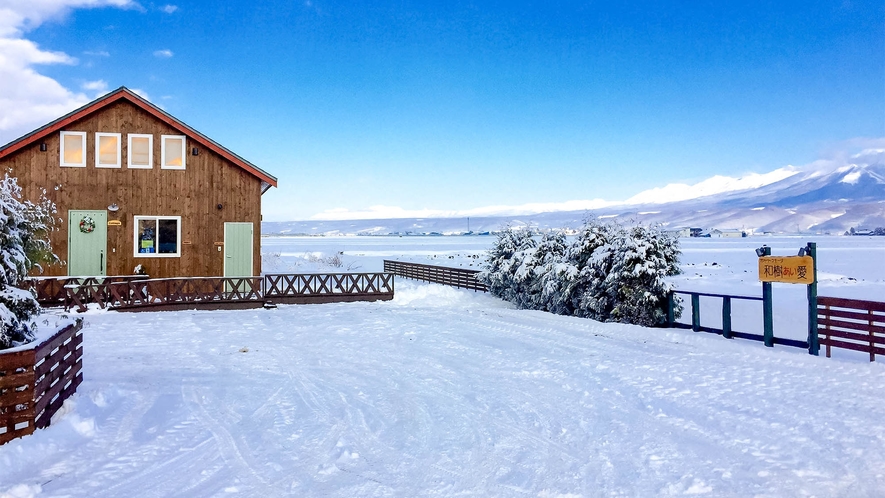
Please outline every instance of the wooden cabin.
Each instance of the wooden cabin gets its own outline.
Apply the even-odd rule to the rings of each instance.
[[[53,250],[64,264],[47,268],[43,275],[131,275],[139,265],[153,278],[205,276],[245,276],[261,274],[260,241],[261,195],[277,183],[277,179],[124,87],[120,88],[0,148],[0,168],[16,176],[26,198],[37,201],[42,190],[58,207],[59,230],[51,236]]]

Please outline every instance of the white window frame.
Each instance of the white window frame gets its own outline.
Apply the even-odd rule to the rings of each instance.
[[[160,161],[161,169],[180,170],[186,169],[186,161],[187,137],[184,135],[161,135],[161,156]],[[167,141],[167,139],[181,139],[182,149],[182,162],[181,166],[171,166],[165,164]]]
[[[96,168],[101,168],[105,169],[116,168],[118,169],[122,167],[121,153],[122,145],[122,137],[121,133],[95,132],[94,137],[95,146],[94,163]],[[117,147],[116,154],[116,162],[113,164],[100,164],[100,139],[103,137],[111,137],[116,138]]]
[[[149,134],[128,134],[127,143],[127,169],[153,169],[153,135]],[[148,165],[132,165],[132,142],[133,138],[148,138]]]
[[[181,233],[181,216],[164,216],[142,215],[135,215],[133,218],[134,223],[133,232],[133,249],[134,257],[139,258],[164,258],[181,257],[182,246]],[[157,226],[156,241],[156,249],[159,250],[159,220],[177,220],[177,253],[161,253],[157,252],[151,253],[142,253],[138,252],[139,246],[139,222],[143,220],[151,220],[155,221]]]
[[[60,167],[86,167],[87,145],[87,132],[65,131],[60,131],[60,142],[59,146],[60,156]],[[82,161],[78,163],[66,163],[64,159],[65,155],[64,145],[65,139],[64,141],[66,135],[73,135],[81,137],[82,141]]]

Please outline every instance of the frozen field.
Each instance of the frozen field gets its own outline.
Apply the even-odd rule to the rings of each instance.
[[[808,237],[752,237],[737,239],[681,238],[683,274],[672,278],[677,289],[723,294],[761,296],[755,249],[764,244],[772,247],[772,255],[794,255],[810,240],[818,244],[819,278],[819,295],[885,301],[885,237],[812,236]],[[478,269],[484,254],[494,241],[494,236],[438,237],[267,237],[262,239],[262,250],[265,260],[265,271],[293,272],[326,271],[333,268],[326,262],[337,257],[340,261],[339,270],[366,271],[383,271],[383,259],[393,259],[420,263]],[[775,284],[774,288],[775,336],[803,340],[807,337],[807,306],[806,287],[801,285]],[[762,333],[762,302],[734,300],[733,305],[733,325],[736,331]],[[702,325],[721,327],[721,299],[701,298]],[[690,323],[690,312],[686,312],[680,321]]]
[[[76,497],[311,496],[530,496],[534,497],[706,495],[739,497],[756,496],[880,497],[885,484],[885,364],[810,357],[802,351],[677,330],[656,330],[518,310],[486,295],[400,280],[394,302],[288,306],[272,310],[139,313],[89,312],[84,333],[84,383],[50,428],[0,447],[0,495]]]

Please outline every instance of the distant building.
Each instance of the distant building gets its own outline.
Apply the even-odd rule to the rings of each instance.
[[[710,236],[714,238],[737,238],[746,237],[746,233],[741,230],[737,229],[714,229],[710,231]]]
[[[673,227],[675,228],[665,229],[665,233],[679,238],[688,237],[692,236],[691,231],[692,229],[688,227]]]
[[[690,231],[690,236],[693,237],[701,237],[704,232],[703,228],[701,228],[693,227],[689,229]]]

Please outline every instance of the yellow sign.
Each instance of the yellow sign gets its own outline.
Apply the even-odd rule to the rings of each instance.
[[[785,257],[771,256],[764,256],[759,258],[759,280],[763,282],[797,283],[804,284],[810,284],[814,283],[814,264],[813,259],[809,256],[789,256]]]
[[[120,220],[108,220],[107,225],[110,226],[121,226],[121,224],[122,224]]]

